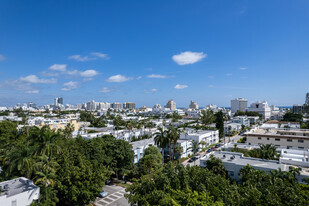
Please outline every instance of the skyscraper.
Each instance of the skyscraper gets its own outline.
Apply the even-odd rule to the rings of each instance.
[[[199,109],[199,107],[197,103],[191,100],[189,107],[191,109],[195,109],[195,110]]]
[[[54,99],[54,104],[55,106],[62,105],[63,105],[63,98],[61,97],[57,98]]]
[[[307,93],[306,96],[305,104],[308,105],[309,105],[309,93]]]
[[[247,110],[248,108],[248,100],[242,98],[238,98],[234,100],[231,100],[231,112],[234,113],[238,111],[243,111],[243,112]]]
[[[135,103],[131,102],[127,102],[123,103],[123,109],[125,109],[134,110],[135,108]]]
[[[165,107],[166,108],[167,108],[173,111],[176,110],[176,104],[172,99],[170,100],[169,100]]]

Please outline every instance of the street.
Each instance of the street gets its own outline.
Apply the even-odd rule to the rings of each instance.
[[[104,191],[108,193],[108,196],[103,198],[97,198],[94,203],[97,206],[129,206],[129,204],[127,200],[124,196],[127,192],[125,192],[125,188],[119,186],[113,185],[107,185],[103,187]]]

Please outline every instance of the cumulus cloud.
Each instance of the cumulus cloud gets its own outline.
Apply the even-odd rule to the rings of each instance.
[[[176,55],[172,55],[174,56],[172,57],[173,61],[177,63],[178,65],[182,65],[193,64],[200,61],[208,56],[206,54],[202,52],[195,52],[187,51]]]
[[[131,78],[126,77],[122,75],[119,74],[117,75],[112,76],[107,79],[108,82],[125,82],[131,80]]]
[[[39,78],[35,75],[29,75],[25,77],[20,77],[20,79],[19,80],[24,82],[36,84],[53,84],[57,83],[57,80],[53,78],[51,79],[41,79]]]
[[[159,90],[154,88],[149,90],[145,89],[144,92],[147,93],[153,93],[158,91]]]
[[[167,76],[158,74],[150,74],[152,75],[148,75],[147,78],[156,78],[163,79],[167,78]]]
[[[143,77],[141,76],[139,76],[135,79],[139,80]]]
[[[184,85],[178,84],[173,88],[178,89],[184,89],[188,87],[188,85]]]
[[[247,70],[247,68],[245,67],[241,67],[238,69],[243,70]]]
[[[154,92],[158,91],[158,89],[151,89],[150,91]]]
[[[6,58],[4,55],[0,54],[0,61],[4,61]]]
[[[55,64],[51,66],[50,65],[49,69],[55,71],[65,72],[67,67],[67,65],[65,64]]]
[[[99,58],[105,59],[109,59],[109,56],[106,54],[105,54],[98,52],[92,52],[91,55],[92,55]]]
[[[35,94],[39,93],[39,90],[28,90],[30,91],[25,91],[25,93],[30,94]]]
[[[99,74],[99,72],[95,70],[85,70],[87,71],[80,72],[80,75],[83,77],[93,77]]]
[[[107,87],[103,87],[100,91],[102,93],[108,93],[112,91],[112,90]]]
[[[63,84],[64,87],[60,90],[65,91],[69,91],[73,89],[76,89],[78,87],[78,83],[73,81],[71,81],[69,82]]]

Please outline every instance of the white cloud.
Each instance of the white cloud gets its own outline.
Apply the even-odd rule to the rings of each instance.
[[[184,89],[188,87],[188,85],[182,85],[178,84],[173,88],[178,89]]]
[[[73,81],[69,81],[71,82],[64,83],[63,86],[64,86],[61,90],[65,91],[69,91],[73,89],[76,89],[78,87],[78,83]]]
[[[0,61],[2,61],[6,60],[6,57],[4,55],[0,54]]]
[[[216,78],[215,77],[211,75],[209,76],[207,77],[211,79],[212,79]]]
[[[232,76],[232,73],[227,73],[226,76]]]
[[[187,51],[176,55],[173,55],[172,59],[179,65],[182,65],[193,64],[200,61],[208,56],[206,54],[202,52],[195,52]]]
[[[28,90],[30,91],[25,91],[25,93],[30,94],[35,94],[39,93],[39,90]]]
[[[157,78],[162,79],[167,78],[167,76],[158,74],[150,74],[152,75],[148,75],[147,78]]]
[[[70,70],[66,71],[66,74],[71,75],[78,75],[79,73],[79,71],[77,70]]]
[[[149,90],[153,92],[159,91],[157,90],[159,89],[154,89],[156,88]]]
[[[105,54],[98,52],[93,52],[90,54],[99,58],[105,59],[109,59],[109,56],[106,54]]]
[[[95,70],[85,70],[87,71],[80,72],[80,75],[83,77],[93,77],[99,74],[99,72]]]
[[[209,88],[213,88],[215,86],[211,85],[208,85]]]
[[[247,68],[245,67],[241,67],[238,69],[243,70],[247,70]]]
[[[99,91],[103,93],[108,93],[112,91],[112,90],[107,87],[104,87]]]
[[[53,78],[51,79],[41,79],[36,76],[36,75],[29,75],[25,77],[20,77],[20,79],[19,80],[24,82],[36,84],[38,83],[45,84],[52,84],[57,83],[57,80]]]
[[[139,76],[135,79],[139,80],[143,77],[141,76]]]
[[[119,74],[117,75],[112,76],[107,79],[108,82],[123,82],[131,80],[131,78],[126,77],[122,75]]]
[[[92,58],[87,56],[75,55],[71,55],[73,56],[70,56],[67,58],[81,62],[93,60],[97,59],[96,58]]]
[[[50,65],[49,69],[54,71],[58,71],[65,72],[66,70],[67,65],[65,64],[55,64],[51,66]]]

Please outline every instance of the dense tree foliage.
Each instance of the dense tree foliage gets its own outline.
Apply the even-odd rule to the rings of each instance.
[[[235,152],[239,152],[244,154],[245,156],[258,158],[270,160],[278,160],[280,155],[277,153],[275,145],[271,144],[262,144],[261,143],[260,148],[256,148],[251,150],[246,150],[237,148],[237,145],[235,144],[233,149],[230,151]]]
[[[90,127],[106,127],[107,122],[106,117],[102,115],[101,117],[97,118],[90,112],[81,111],[80,114],[80,120],[83,121],[90,122]]]
[[[208,109],[206,110],[201,110],[200,119],[201,120],[202,124],[206,125],[211,124],[214,122],[216,118],[213,111]]]
[[[41,189],[41,195],[37,205],[83,205],[87,204],[96,197],[104,185],[106,180],[113,175],[124,174],[132,168],[134,155],[131,144],[123,140],[117,140],[111,136],[106,136],[89,140],[85,140],[79,137],[73,139],[67,134],[71,130],[61,130],[55,131],[46,126],[41,128],[33,127],[29,127],[25,128],[21,131],[17,131],[15,122],[4,121],[0,123],[0,163],[2,170],[0,176],[1,180],[11,179],[17,177],[24,176],[33,180]]]
[[[173,165],[169,163],[161,170],[149,175],[146,175],[132,184],[127,190],[131,193],[125,196],[127,196],[131,205],[188,205],[192,206],[223,205],[239,205],[243,206],[252,205],[309,205],[309,186],[297,183],[295,177],[298,172],[290,172],[274,171],[267,174],[261,171],[253,169],[250,165],[245,167],[240,171],[242,176],[241,181],[237,183],[228,178],[222,164],[215,157],[206,163],[211,165],[204,169],[198,166],[190,167],[185,167],[181,165]]]
[[[303,116],[302,114],[296,114],[290,112],[286,113],[283,117],[283,121],[296,122],[302,122]]]

